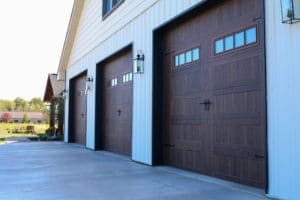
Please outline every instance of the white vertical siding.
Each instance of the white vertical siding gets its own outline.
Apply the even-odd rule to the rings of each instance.
[[[300,23],[291,25],[281,23],[281,14],[280,1],[266,0],[266,34],[267,56],[267,92],[268,114],[268,128],[269,172],[269,195],[276,197],[291,200],[300,200],[300,131],[299,127],[300,119],[299,115],[300,111],[299,101],[300,97],[300,59],[299,55],[300,49]]]
[[[101,4],[102,0],[87,0],[85,3],[70,58],[67,74],[67,81],[88,68],[88,74],[95,76],[96,64],[129,44],[133,44],[133,55],[139,50],[142,50],[145,55],[145,70],[144,74],[134,74],[133,81],[133,108],[132,131],[132,160],[152,165],[152,79],[152,44],[153,30],[203,0],[127,0],[114,12],[106,19],[102,22]],[[88,93],[87,128],[87,146],[93,150],[94,146],[95,131],[94,127],[95,121],[95,90]],[[66,134],[69,126],[66,122]],[[66,114],[69,108],[66,107]],[[67,135],[65,140],[67,141]]]

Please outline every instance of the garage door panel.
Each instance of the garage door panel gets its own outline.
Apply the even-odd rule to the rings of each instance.
[[[165,53],[163,62],[164,66],[163,79],[164,83],[163,96],[164,110],[163,125],[164,163],[173,166],[200,172],[206,174],[262,188],[266,187],[266,153],[265,88],[265,68],[263,60],[264,56],[263,41],[258,33],[257,38],[257,42],[244,48],[238,48],[215,56],[214,49],[215,40],[224,37],[252,26],[256,26],[259,34],[261,25],[260,21],[255,22],[251,19],[261,18],[261,0],[252,1],[242,0],[228,0],[221,4],[197,16],[192,16],[189,20],[183,21],[165,30],[164,37],[164,47]],[[181,63],[176,56],[183,54],[182,60],[189,59],[187,51],[196,47],[200,50],[199,59],[194,62]],[[238,8],[244,9],[242,14]]]
[[[228,93],[221,95],[215,96],[211,96],[211,101],[214,103],[211,105],[211,109],[217,116],[217,114],[224,115],[228,114],[228,118],[230,114],[237,114],[241,115],[238,117],[243,118],[243,113],[245,117],[246,116],[260,116],[262,112],[261,109],[261,98],[257,98],[261,96],[261,91],[257,90],[252,90],[254,91],[232,91]]]
[[[86,80],[87,76],[85,72],[85,74],[80,75],[72,80],[72,97],[71,101],[73,106],[72,107],[72,129],[71,127],[72,132],[70,133],[71,141],[79,144],[86,145],[86,121],[87,107],[86,92],[85,93]]]
[[[104,142],[103,146],[105,150],[127,155],[131,155],[131,130],[132,126],[131,122],[132,114],[132,73],[131,75],[131,79],[129,78],[129,74],[132,70],[132,55],[130,51],[126,51],[119,54],[108,60],[103,66],[103,82],[108,84],[103,84],[103,107],[104,113],[103,134]]]
[[[256,85],[261,85],[261,79],[260,75],[261,65],[258,63],[261,63],[260,56],[258,56],[253,58],[249,58],[237,61],[211,67],[214,73],[213,80],[213,89],[217,90],[221,90],[223,89],[236,87]],[[226,77],[226,79],[223,78]]]

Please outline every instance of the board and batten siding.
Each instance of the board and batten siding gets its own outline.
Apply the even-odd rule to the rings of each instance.
[[[153,31],[160,26],[196,5],[204,0],[127,0],[104,20],[102,20],[102,0],[87,0],[84,5],[75,39],[68,64],[67,71],[67,88],[69,88],[69,80],[87,69],[89,75],[96,77],[96,64],[128,45],[132,44],[134,56],[138,50],[142,50],[145,56],[145,69],[144,74],[134,74],[133,79],[133,101],[132,136],[132,160],[151,165],[152,161],[152,82],[152,61]],[[87,105],[88,103],[87,114],[87,148],[95,149],[95,88],[88,92]],[[66,123],[68,119],[68,98],[66,101]],[[66,124],[66,134],[68,131],[68,124]],[[67,134],[64,141],[67,141]]]
[[[299,119],[300,109],[299,103],[300,95],[300,61],[299,57],[300,47],[300,23],[290,25],[281,23],[281,8],[280,1],[265,0],[266,16],[266,46],[267,68],[267,97],[268,119],[268,140],[269,162],[269,192],[270,196],[276,197],[281,199],[300,200],[300,138]]]

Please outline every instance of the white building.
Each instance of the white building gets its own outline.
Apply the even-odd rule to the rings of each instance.
[[[256,187],[263,189],[267,195],[278,198],[295,200],[300,198],[299,188],[300,166],[299,154],[300,136],[297,126],[299,107],[296,100],[299,95],[300,80],[297,75],[299,71],[300,23],[287,24],[282,22],[282,15],[280,1],[268,0],[99,0],[75,0],[73,11],[58,71],[60,79],[66,79],[68,95],[66,99],[65,133],[65,141],[79,143],[92,150],[105,150],[127,155],[135,161],[150,165],[165,164]],[[144,65],[142,73],[134,73],[133,66],[139,55]],[[295,0],[295,17],[297,17],[300,0]]]

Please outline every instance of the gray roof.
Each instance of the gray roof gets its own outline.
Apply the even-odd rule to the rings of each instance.
[[[49,74],[50,81],[52,86],[53,91],[53,95],[56,97],[60,94],[62,93],[65,88],[65,81],[59,80],[57,80],[57,74]]]
[[[62,92],[64,91],[65,87],[65,81],[63,80],[58,80],[57,78],[57,74],[49,74],[48,76],[46,88],[44,97],[44,101],[50,101],[54,98],[59,97]]]
[[[16,119],[22,119],[26,113],[30,119],[43,119],[43,115],[44,117],[43,113],[39,112],[0,112],[0,116],[5,113],[7,113],[11,114],[12,118],[14,119],[18,118]]]

